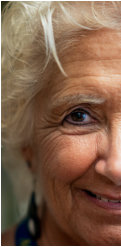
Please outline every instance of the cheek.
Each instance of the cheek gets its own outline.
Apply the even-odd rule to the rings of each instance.
[[[69,183],[78,178],[82,176],[94,162],[97,157],[97,134],[89,134],[91,135],[75,136],[65,136],[67,135],[57,137],[55,138],[48,138],[44,144],[40,147],[41,153],[39,156],[40,161],[42,164],[41,169],[42,167],[42,173],[44,172],[48,176],[61,182],[65,183]]]
[[[61,150],[58,149],[57,153],[55,154],[57,155],[55,159],[53,159],[53,163],[52,165],[56,168],[56,176],[60,179],[64,181],[69,183],[74,180],[81,176],[86,172],[90,165],[94,162],[96,155],[96,147],[95,140],[92,138],[93,145],[90,145],[90,141],[91,141],[89,137],[70,137],[69,140],[65,140],[65,144]]]

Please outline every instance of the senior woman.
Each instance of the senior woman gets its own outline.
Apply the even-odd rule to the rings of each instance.
[[[121,239],[121,2],[101,2],[9,2],[3,14],[3,32],[2,36],[3,68],[3,108],[2,112],[3,122],[3,145],[19,152],[27,162],[32,173],[39,188],[38,194],[42,194],[42,202],[35,203],[34,198],[27,218],[15,227],[3,235],[3,245],[112,245],[121,245]]]

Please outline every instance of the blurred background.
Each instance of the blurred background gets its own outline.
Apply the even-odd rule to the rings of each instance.
[[[1,169],[1,228],[2,232],[7,230],[16,224],[23,218],[26,216],[29,204],[29,202],[33,188],[33,178],[27,165],[20,155],[19,154],[14,152],[14,154],[10,151],[5,149],[5,147],[2,147],[1,157],[2,155],[1,164],[2,164]]]
[[[19,216],[18,208],[16,198],[14,192],[13,185],[10,177],[8,173],[2,164],[1,173],[1,228],[2,232],[6,230],[12,226],[17,223]]]
[[[2,147],[1,154],[1,207],[1,230],[2,232],[10,228],[23,218],[26,214],[27,208],[28,210],[28,205],[32,190],[32,178],[29,170],[26,163],[17,154],[11,155],[13,154],[7,151],[9,150],[5,150],[5,147]],[[1,4],[1,10],[3,11],[8,1],[2,1]]]
[[[8,2],[9,1],[1,1],[1,11],[4,7]]]
[[[17,209],[17,205],[14,194],[13,189],[12,183],[9,175],[8,174],[8,173],[3,165],[3,158],[1,164],[1,230],[3,231],[12,226],[17,220],[17,214],[18,216]],[[2,1],[1,4],[1,8],[2,12],[5,6],[8,2],[9,1]],[[2,150],[1,154],[3,154],[3,147]]]

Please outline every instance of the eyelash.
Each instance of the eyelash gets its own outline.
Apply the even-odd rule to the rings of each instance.
[[[86,110],[82,108],[78,108],[74,110],[65,117],[64,121],[65,121],[70,124],[74,125],[81,126],[89,125],[95,123],[96,119],[90,115],[90,113]],[[82,117],[82,120],[80,121],[81,120],[77,121],[79,120],[75,121],[77,120],[72,120],[72,117],[75,117],[79,118],[77,117]],[[87,118],[87,117],[91,119],[85,121],[84,117],[85,118]],[[76,116],[76,113],[78,113],[78,115]]]

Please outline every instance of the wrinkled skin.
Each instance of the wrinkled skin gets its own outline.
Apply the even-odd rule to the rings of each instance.
[[[110,210],[99,207],[89,200],[83,194],[79,194],[77,188],[81,190],[85,189],[102,194],[108,194],[112,193],[121,197],[121,33],[109,30],[93,31],[86,36],[81,38],[77,44],[65,54],[61,60],[65,71],[69,77],[64,77],[57,69],[50,81],[36,98],[35,109],[35,122],[34,143],[32,148],[30,149],[32,166],[37,178],[41,183],[43,191],[46,208],[42,223],[42,235],[39,244],[52,245],[121,245],[121,210]],[[77,125],[71,122],[71,118],[70,113],[79,107],[86,110],[91,114],[86,116],[89,124],[85,125]],[[92,97],[96,96],[96,101],[92,103],[90,97],[86,103],[81,101],[88,95]],[[85,94],[82,100],[78,94]],[[69,101],[67,95],[73,96]]]

